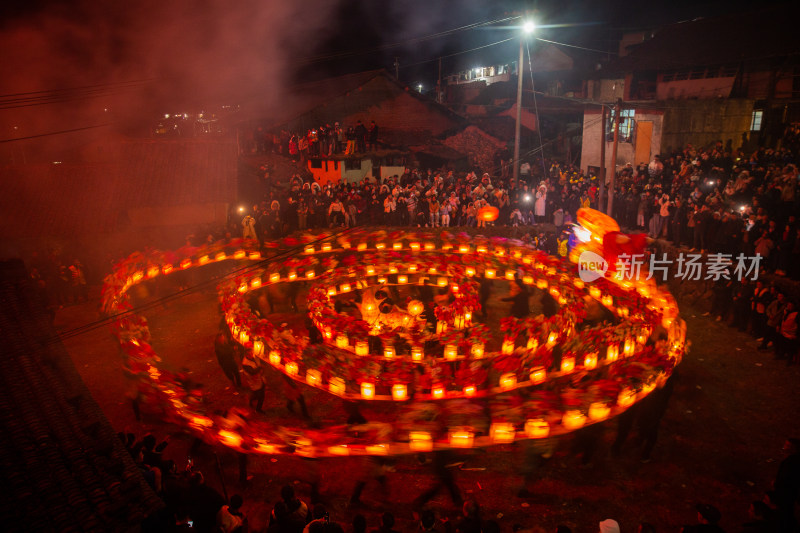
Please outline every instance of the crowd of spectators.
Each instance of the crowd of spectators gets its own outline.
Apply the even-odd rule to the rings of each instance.
[[[163,512],[148,523],[144,529],[155,531],[202,531],[220,533],[245,533],[253,530],[242,510],[244,499],[236,493],[227,500],[216,490],[206,485],[202,474],[194,469],[191,461],[181,473],[173,462],[160,456],[167,442],[156,445],[156,439],[150,434],[138,442],[132,434],[119,433],[120,438],[126,446],[150,485],[164,500],[166,506]],[[360,501],[347,507],[346,514],[352,517],[349,524],[332,514],[326,505],[317,499],[309,502],[297,495],[292,485],[283,485],[279,499],[273,504],[268,503],[269,517],[264,531],[270,533],[366,533],[369,522],[374,523],[370,533],[397,533],[401,531],[420,531],[432,533],[500,533],[504,529],[496,519],[483,516],[481,505],[473,498],[458,502],[453,512],[427,505],[415,505],[411,521],[404,520],[406,527],[398,527],[394,512],[364,512]],[[753,501],[749,508],[749,521],[740,526],[743,531],[753,533],[792,532],[797,526],[793,513],[798,491],[798,477],[800,466],[800,440],[788,439],[785,446],[786,458],[780,463],[772,489],[765,493],[763,499]],[[723,514],[712,504],[701,502],[696,505],[696,523],[684,525],[680,533],[721,533],[725,530],[719,525]],[[598,523],[595,530],[599,533],[620,533],[620,523],[613,519],[605,519]],[[514,533],[531,533],[545,531],[536,526],[515,523],[509,529]],[[637,533],[655,533],[656,529],[651,523],[643,522],[637,526]],[[571,533],[571,528],[562,524],[555,527],[555,533]],[[383,509],[395,507],[389,502],[384,502]]]
[[[62,254],[60,249],[54,247],[46,254],[41,254],[34,252],[28,263],[30,276],[35,293],[53,320],[57,309],[81,302],[87,302],[89,298],[89,285],[87,281],[87,269],[79,259],[69,260]]]
[[[774,350],[775,360],[784,360],[788,366],[798,362],[798,349],[797,328],[798,324],[797,303],[773,283],[722,278],[714,283],[711,310],[703,315],[712,316],[718,321],[723,321],[743,332],[750,332],[759,344],[759,350]]]
[[[574,220],[580,207],[606,208],[607,198],[600,199],[600,184],[595,174],[586,174],[573,165],[538,158],[522,165],[519,184],[510,177],[510,166],[499,159],[495,168],[460,172],[444,169],[407,169],[403,174],[381,179],[366,178],[356,183],[319,183],[296,176],[265,192],[263,199],[244,218],[237,232],[263,240],[274,239],[296,230],[365,225],[381,225],[415,227],[479,227],[488,224],[527,228],[542,223],[556,227],[551,240]],[[646,231],[651,237],[665,239],[693,251],[762,257],[760,268],[777,274],[800,280],[800,225],[795,214],[799,212],[797,128],[788,129],[781,149],[758,148],[747,152],[726,146],[720,141],[706,148],[687,147],[663,157],[656,155],[651,162],[625,166],[617,171],[613,188],[613,215],[627,231]],[[478,214],[485,205],[497,208],[500,214],[495,222],[484,222]]]
[[[183,468],[174,461],[165,457],[164,452],[170,442],[168,438],[159,443],[154,435],[148,433],[140,440],[132,433],[119,432],[118,436],[128,451],[150,487],[161,497],[166,507],[158,514],[149,518],[143,529],[149,531],[167,532],[178,531],[193,531],[213,533],[245,533],[248,529],[248,521],[242,510],[244,501],[241,495],[233,494],[228,500],[215,489],[206,484],[202,472],[196,468],[191,458]]]
[[[263,241],[279,238],[294,231],[360,225],[422,227],[478,227],[489,224],[518,227],[536,246],[552,254],[561,253],[562,229],[574,221],[579,207],[603,208],[599,180],[569,164],[539,159],[526,163],[519,184],[512,181],[508,165],[466,172],[415,168],[388,179],[321,185],[293,176],[284,188],[274,187],[249,212],[234,215],[226,228],[204,228],[208,243],[241,235]],[[760,255],[762,270],[800,280],[800,196],[797,165],[800,148],[798,128],[788,130],[781,149],[734,150],[719,143],[698,150],[691,146],[648,163],[621,168],[614,177],[613,215],[624,229],[646,231],[651,237],[668,240],[679,248],[712,253]],[[167,505],[169,530],[246,531],[248,522],[241,511],[243,499],[235,494],[228,501],[207,484],[191,462],[184,469],[162,456],[168,442],[159,443],[150,434],[139,441],[132,434],[119,434],[151,487],[161,495]],[[711,315],[753,335],[764,350],[773,348],[777,359],[798,363],[797,304],[773,283],[725,278],[715,281]],[[800,490],[800,442],[791,438],[786,445],[788,457],[781,463],[773,490],[750,506],[752,521],[744,526],[747,531],[791,531],[794,505]],[[366,533],[367,519],[359,513],[346,528],[332,519],[323,505],[308,506],[287,485],[272,511],[268,530],[272,533]],[[30,261],[32,276],[56,306],[87,298],[86,272],[79,261],[65,262],[57,254],[43,259],[37,256]],[[279,135],[276,142],[287,156],[300,160],[311,155],[366,151],[371,132],[361,123],[351,148],[347,132],[337,124],[309,132],[317,138]],[[478,502],[469,499],[454,521],[423,506],[416,515],[416,529],[440,533],[499,533],[497,521],[481,519]],[[686,527],[684,531],[719,531],[720,512],[711,504],[699,504],[698,524]],[[251,388],[250,405],[261,411],[264,383],[258,380]],[[387,512],[375,524],[377,533],[394,533],[394,516]],[[497,207],[500,216],[490,224],[476,215],[485,206]],[[249,378],[233,365],[226,372],[236,388]],[[597,524],[601,533],[619,533],[619,523],[609,519]],[[640,524],[639,532],[655,531],[650,524]],[[224,369],[229,354],[217,351]],[[568,527],[559,525],[558,533],[569,533]],[[526,528],[514,526],[515,533]]]
[[[252,139],[247,139],[250,153],[264,153],[269,152],[286,155],[295,161],[304,162],[310,157],[315,157],[341,155],[351,155],[356,153],[375,152],[378,148],[378,140],[379,128],[373,119],[368,126],[358,119],[355,124],[346,126],[336,122],[332,124],[322,124],[315,128],[307,129],[305,133],[299,132],[293,132],[283,129],[279,132],[270,133],[258,126],[253,132]]]
[[[617,176],[613,214],[623,227],[646,230],[652,237],[665,238],[678,246],[700,251],[736,255],[741,253],[747,256],[760,255],[762,268],[778,275],[800,279],[800,228],[796,215],[800,210],[800,193],[798,186],[797,154],[785,148],[779,150],[759,148],[751,153],[726,150],[720,141],[713,146],[699,151],[690,145],[683,150],[663,159],[658,156],[648,165],[624,168]]]

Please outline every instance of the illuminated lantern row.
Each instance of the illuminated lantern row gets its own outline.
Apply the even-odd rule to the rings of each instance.
[[[564,353],[554,378],[580,370],[591,371],[605,364],[635,359],[647,343],[653,327],[663,325],[668,331],[668,356],[678,362],[685,351],[685,329],[681,329],[674,300],[654,285],[620,282],[615,290],[606,280],[590,286],[537,259],[537,253],[513,247],[445,243],[441,245],[422,239],[407,244],[393,238],[386,243],[375,243],[373,249],[365,243],[340,241],[338,249],[383,250],[401,253],[447,251],[451,254],[464,254],[462,263],[469,263],[482,253],[493,262],[493,266],[471,264],[460,267],[456,276],[472,277],[481,272],[488,279],[499,277],[511,281],[519,276],[523,283],[540,287],[563,305],[575,305],[588,295],[624,319],[629,318],[632,326],[621,339],[603,348],[604,352]],[[323,296],[335,297],[374,284],[375,277],[336,282],[330,280],[339,267],[320,268],[318,258],[308,257],[305,263],[284,263],[282,272],[276,271],[240,278],[224,296],[223,311],[226,304],[236,304],[236,312],[224,312],[234,339],[260,358],[292,378],[315,387],[326,388],[336,395],[374,400],[388,397],[377,395],[377,384],[363,377],[354,380],[355,392],[347,393],[345,381],[337,377],[325,378],[313,362],[304,360],[282,343],[275,344],[272,326],[265,329],[254,318],[242,317],[244,294],[270,283],[317,280],[325,282]],[[542,418],[529,418],[521,428],[501,420],[490,420],[488,435],[476,434],[472,428],[450,428],[447,433],[436,438],[424,431],[409,436],[408,444],[389,442],[354,446],[342,441],[317,446],[308,438],[298,437],[294,447],[301,456],[406,453],[406,449],[430,450],[439,446],[462,448],[514,442],[517,438],[544,438],[581,428],[587,424],[604,420],[647,396],[669,374],[657,371],[647,374],[640,389],[624,384],[615,401],[592,403],[586,408],[544,414]],[[275,435],[253,433],[253,428],[242,432],[221,427],[210,417],[191,412],[174,385],[166,389],[158,383],[168,374],[159,372],[156,360],[148,364],[146,375],[161,392],[169,408],[189,427],[236,449],[242,448],[244,435],[251,439],[250,453],[283,453],[283,440]],[[224,252],[201,248],[194,257],[183,259],[173,265],[139,264],[115,276],[121,281],[104,299],[104,305],[116,306],[126,301],[124,293],[130,286],[156,276],[228,259],[262,260],[259,251],[232,248]],[[544,366],[507,372],[494,379],[496,388],[479,391],[475,383],[461,383],[448,390],[445,384],[435,383],[430,390],[430,398],[467,397],[511,391],[518,387],[545,383],[550,376]],[[417,264],[391,265],[388,270],[396,276],[396,284],[405,284],[417,279],[417,271],[426,272],[437,286],[448,287],[458,300],[465,291],[463,282],[454,280],[449,268],[437,269],[421,261]],[[369,343],[351,337],[352,331],[320,318],[322,334],[330,346],[355,355],[369,356]],[[547,338],[530,336],[526,346],[528,351],[538,351],[540,341],[550,349],[560,342],[568,343],[574,338],[576,324],[568,318],[563,327],[547,333]],[[481,342],[466,347],[444,342],[444,360],[493,357],[498,353],[488,353]],[[444,333],[448,328],[467,330],[472,317],[462,311],[451,314],[450,325],[441,320]],[[389,384],[390,400],[410,401],[408,384]],[[314,256],[320,251],[336,252],[330,243],[301,246],[305,255]],[[411,360],[421,362],[425,357],[421,344],[410,342]],[[384,352],[372,356],[392,360],[400,359],[394,346],[384,344]],[[516,350],[515,339],[505,339],[499,354],[511,354]],[[631,292],[647,300],[647,309],[637,301],[626,300]],[[131,338],[128,345],[150,350],[149,344]],[[409,314],[424,312],[424,303],[409,307]],[[373,276],[380,272],[372,265],[364,269]],[[376,281],[386,283],[385,265],[381,264],[384,274]],[[427,398],[417,390],[417,398]],[[530,357],[520,349],[520,356]]]

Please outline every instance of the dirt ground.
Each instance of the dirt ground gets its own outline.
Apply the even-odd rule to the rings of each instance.
[[[521,455],[518,443],[465,453],[455,477],[466,497],[474,497],[482,504],[485,518],[496,520],[504,533],[511,532],[513,524],[550,531],[558,524],[567,524],[576,532],[596,532],[599,520],[615,518],[624,532],[634,531],[641,521],[651,522],[658,531],[678,531],[681,525],[696,522],[695,503],[712,502],[723,512],[722,528],[734,532],[746,521],[749,502],[761,498],[770,485],[782,456],[781,447],[788,434],[800,435],[797,420],[800,397],[796,392],[800,368],[773,360],[770,352],[757,352],[754,339],[684,307],[681,314],[688,324],[691,351],[678,369],[679,378],[650,463],[640,463],[634,436],[620,458],[611,457],[609,446],[614,437],[616,421],[607,421],[604,442],[591,467],[580,467],[580,459],[569,454],[569,440],[560,443],[555,456],[542,466],[529,498],[517,498]],[[308,475],[316,469],[321,477],[321,490],[332,519],[348,527],[355,512],[366,514],[370,529],[379,525],[379,513],[390,509],[398,519],[396,529],[413,530],[411,501],[434,482],[430,467],[418,464],[415,457],[400,457],[390,478],[391,494],[388,507],[379,501],[377,487],[369,485],[363,495],[367,507],[355,511],[346,505],[360,466],[359,459],[347,458],[310,461],[288,456],[251,457],[246,487],[239,484],[237,456],[224,449],[204,446],[192,456],[196,466],[204,472],[208,483],[222,491],[223,480],[228,494],[242,493],[252,532],[265,529],[272,504],[279,499],[280,486],[293,483],[301,498],[309,497]],[[173,368],[188,367],[194,379],[204,384],[211,409],[222,411],[230,405],[247,405],[247,395],[234,390],[219,368],[212,348],[219,317],[215,291],[194,293],[148,313],[154,348]],[[65,339],[65,345],[94,396],[115,428],[143,435],[148,432],[172,439],[164,455],[184,465],[193,439],[177,427],[161,422],[155,413],[146,412],[138,423],[124,394],[128,385],[122,374],[119,353],[107,326]],[[97,300],[58,310],[55,326],[63,333],[97,320]],[[312,411],[324,419],[343,416],[324,392],[307,394]],[[266,417],[287,417],[281,386],[275,381],[274,393],[267,392]],[[455,508],[444,490],[431,503],[444,516],[454,516]],[[493,303],[490,311],[495,322],[508,311],[508,304]],[[215,455],[219,458],[223,476],[218,475]]]

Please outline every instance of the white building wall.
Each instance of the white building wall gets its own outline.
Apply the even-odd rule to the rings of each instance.
[[[584,112],[581,161],[580,166],[585,173],[589,166],[600,167],[600,159],[601,141],[604,129],[601,123],[601,113],[599,109],[591,109]],[[641,120],[641,122],[648,121],[653,123],[652,135],[650,141],[650,157],[661,152],[661,146],[663,119],[663,114],[648,112],[644,110],[636,110],[634,118],[634,129]],[[635,161],[635,152],[637,136],[637,132],[635,128],[631,142],[619,142],[618,146],[616,163],[613,168],[620,169],[629,163],[635,166],[641,161]],[[606,141],[605,146],[607,177],[610,176],[610,171],[612,167],[612,161],[613,141]]]

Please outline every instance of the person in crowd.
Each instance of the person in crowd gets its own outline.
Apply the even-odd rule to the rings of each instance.
[[[543,184],[540,185],[535,194],[534,214],[536,223],[541,223],[545,221],[546,208],[547,200],[547,186]]]
[[[765,312],[766,316],[766,322],[763,339],[758,349],[765,350],[774,345],[778,339],[778,329],[786,304],[786,300],[784,294],[777,290],[773,285],[772,290],[774,297],[767,307]]]
[[[381,517],[381,523],[380,527],[372,531],[372,533],[400,533],[394,529],[395,519],[394,515],[390,512],[384,512]]]
[[[336,197],[329,205],[328,212],[329,223],[330,227],[345,227],[345,209],[340,197]]]
[[[368,131],[361,120],[358,120],[354,129],[356,144],[356,150],[358,153],[362,153],[366,152],[366,142],[368,135]]]
[[[444,533],[444,528],[439,526],[435,512],[431,509],[424,509],[419,514],[419,520],[417,526],[414,531],[429,533]]]
[[[721,519],[721,512],[713,505],[705,503],[699,503],[696,507],[698,524],[684,526],[681,531],[684,533],[723,533],[724,531],[718,524]]]
[[[775,513],[769,506],[762,501],[758,500],[752,502],[748,510],[750,520],[743,525],[741,530],[745,533],[771,533],[778,530]]]
[[[637,529],[637,533],[656,533],[656,531],[655,526],[650,523],[646,522],[641,522],[643,523],[640,523]]]
[[[800,491],[800,438],[789,438],[784,443],[783,450],[786,456],[779,465],[773,485],[774,489],[773,502],[777,509],[777,519],[779,531],[784,532],[796,531],[798,526],[794,510]]]
[[[513,286],[514,290],[514,294],[508,297],[502,298],[499,300],[513,302],[509,314],[514,317],[520,319],[526,318],[530,313],[530,305],[529,307],[530,295],[527,285],[523,283],[521,279],[517,277]]]
[[[751,321],[753,334],[757,337],[757,342],[761,342],[765,339],[767,320],[766,310],[772,298],[771,290],[761,281],[757,281],[755,289],[751,301]]]
[[[273,510],[270,519],[270,525],[274,521],[283,520],[287,523],[301,523],[300,532],[309,521],[310,517],[308,505],[298,498],[296,498],[294,490],[291,485],[284,485],[281,490],[281,499]],[[279,503],[282,507],[276,513]]]
[[[263,413],[263,404],[265,399],[266,383],[263,372],[259,365],[258,361],[245,357],[242,361],[241,381],[249,392],[249,406],[254,409],[259,413]]]
[[[456,483],[452,470],[452,465],[454,457],[451,450],[435,450],[432,455],[432,466],[437,480],[438,481],[414,500],[414,507],[421,508],[443,488],[448,490],[453,503],[458,507],[462,506],[464,502],[461,492]]]
[[[788,366],[798,362],[798,317],[796,305],[794,301],[791,300],[786,302],[783,312],[779,315],[776,337],[776,359],[785,359]]]
[[[349,503],[350,506],[357,506],[362,504],[360,497],[364,489],[370,480],[375,480],[378,484],[382,499],[385,503],[389,501],[390,493],[387,476],[387,469],[389,469],[389,464],[386,458],[378,456],[365,456],[361,461],[361,475],[356,484],[351,495]],[[357,416],[362,418],[354,421],[366,423],[366,419],[358,412]],[[354,406],[357,410],[358,404],[355,402],[349,402],[349,405]]]
[[[479,503],[473,499],[468,499],[463,504],[461,510],[461,514],[456,521],[454,525],[454,529],[456,533],[481,533],[484,529],[486,524],[481,520],[481,509]]]
[[[376,151],[378,148],[378,127],[374,120],[371,120],[369,128],[367,134],[367,149],[372,152]]]
[[[352,522],[352,526],[351,533],[366,533],[367,527],[367,522],[365,516],[359,513],[354,516]]]
[[[316,503],[313,508],[311,515],[311,521],[307,524],[303,530],[303,533],[312,533],[316,531],[320,531],[320,527],[330,522],[329,514],[326,507],[321,503]]]
[[[620,533],[620,529],[619,524],[616,520],[612,519],[605,519],[599,523],[598,529],[599,533]]]
[[[256,226],[256,219],[249,214],[244,217],[242,221],[243,233],[243,239],[257,239]]]
[[[219,511],[225,503],[223,497],[214,489],[206,485],[204,477],[201,472],[193,472],[190,477],[189,486],[186,492],[185,500],[189,508],[189,513],[194,523],[193,527],[195,531],[210,532],[214,532],[217,524],[217,515]]]
[[[214,349],[220,366],[225,374],[235,387],[241,387],[241,381],[240,372],[236,358],[236,347],[238,344],[233,341],[226,327],[221,327],[219,332],[215,338],[214,345]]]
[[[657,441],[660,424],[663,417],[666,412],[670,399],[674,390],[674,384],[677,378],[677,371],[673,371],[663,387],[656,389],[642,401],[642,407],[639,411],[637,420],[638,430],[643,442],[642,441],[641,461],[644,463],[650,462],[652,451]]]
[[[231,498],[230,503],[221,507],[217,514],[216,519],[217,528],[220,533],[241,533],[246,531],[246,518],[242,513],[241,508],[244,502],[242,496],[238,494],[234,494]]]

